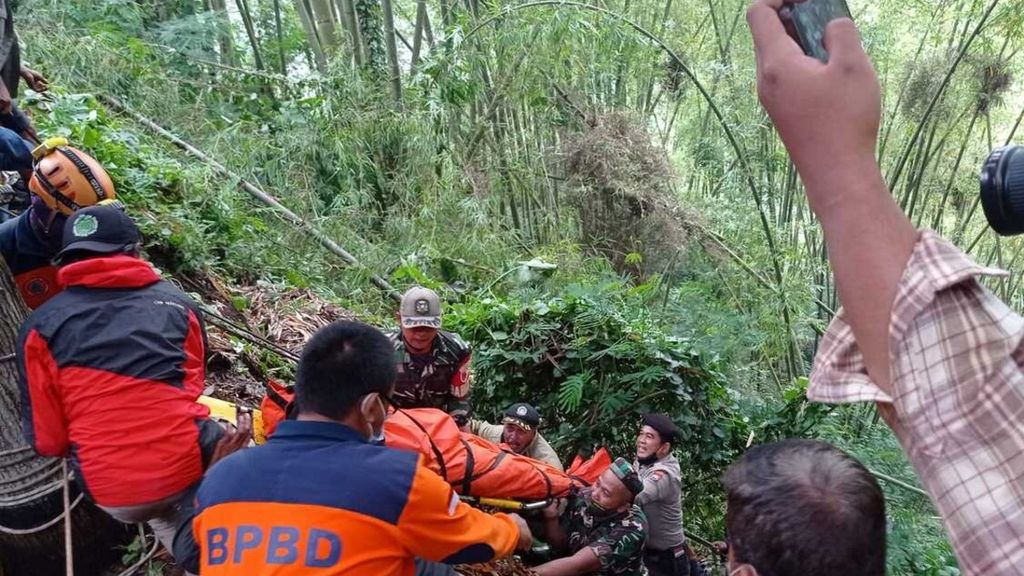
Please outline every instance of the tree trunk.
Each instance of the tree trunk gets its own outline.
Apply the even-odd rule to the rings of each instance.
[[[225,0],[210,0],[209,3],[211,10],[216,11],[218,17],[220,28],[218,34],[221,63],[228,65],[234,65],[234,47],[231,32],[231,24],[227,14]]]
[[[417,0],[417,11],[416,18],[413,41],[413,45],[411,49],[410,70],[411,75],[417,66],[422,45],[426,22],[426,7],[425,0]]]
[[[264,71],[264,66],[260,47],[256,32],[246,0],[236,0],[236,4],[242,20],[253,51],[254,63],[257,70]]]
[[[365,63],[374,73],[383,76],[387,60],[382,29],[382,12],[379,0],[352,0],[359,25],[360,33],[364,45]]]
[[[396,41],[396,33],[394,23],[394,17],[392,5],[392,0],[381,0],[381,5],[384,18],[384,23],[385,37],[388,61],[390,86],[392,96],[396,103],[401,107],[402,97],[402,91],[400,69],[400,64],[398,60]]]
[[[310,4],[313,18],[319,40],[324,51],[328,56],[332,54],[337,47],[338,41],[333,14],[329,0],[311,0]]]
[[[280,0],[273,0],[273,4],[275,23],[275,30],[277,42],[277,46],[279,55],[279,71],[282,76],[287,76],[287,64],[283,39],[282,20]]]
[[[20,431],[20,401],[15,363],[9,358],[15,351],[17,332],[27,313],[5,263],[0,259],[0,354],[0,419],[0,573],[4,576],[59,576],[65,574],[64,524],[60,519],[44,530],[24,535],[7,534],[8,529],[25,530],[43,526],[63,514],[63,483],[61,479],[61,460],[39,457],[25,443]],[[135,529],[114,520],[83,498],[72,481],[70,497],[72,502],[79,501],[71,513],[74,550],[75,573],[80,576],[94,576],[118,561],[121,552],[116,548],[129,541]]]
[[[339,10],[344,26],[346,30],[350,48],[356,66],[361,67],[363,63],[362,43],[360,39],[359,30],[353,5],[353,0],[337,0]]]
[[[325,54],[310,13],[304,0],[293,0],[296,10],[299,15],[301,23],[306,34],[308,43],[313,54],[318,71],[323,72],[327,70],[327,63]]]

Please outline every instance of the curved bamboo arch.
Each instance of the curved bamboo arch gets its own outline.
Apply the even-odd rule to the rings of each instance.
[[[734,151],[758,210],[762,228],[772,259],[773,273],[782,307],[783,316],[789,335],[790,350],[794,369],[798,356],[792,330],[789,308],[783,287],[782,267],[772,231],[764,208],[762,196],[749,165],[746,154],[720,110],[710,94],[691,69],[661,38],[625,16],[602,7],[572,0],[537,0],[504,7],[500,12],[481,21],[464,36],[463,40],[467,40],[488,26],[516,12],[530,8],[545,7],[565,7],[594,12],[625,24],[652,42],[670,57],[684,74],[690,79],[712,111]]]

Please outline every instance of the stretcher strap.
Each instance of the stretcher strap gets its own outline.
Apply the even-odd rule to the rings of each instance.
[[[462,483],[462,494],[470,494],[471,485],[473,480],[473,475],[475,464],[475,456],[468,442],[464,439],[460,437],[459,439],[463,446],[466,453],[466,471]]]
[[[448,481],[447,470],[443,454],[433,441],[430,435],[422,424],[407,412],[397,407],[396,411],[401,413],[417,426],[423,433],[430,445],[432,451],[438,464],[440,476],[446,481]]]
[[[547,494],[544,499],[547,500],[551,499],[553,496],[553,486],[550,478],[544,471],[539,468],[528,458],[523,461],[525,461],[544,479],[546,486]]]
[[[476,480],[493,471],[498,468],[498,467],[505,458],[507,453],[503,451],[498,454],[498,455],[486,469],[474,474],[470,477],[468,483],[466,478],[454,481],[451,483],[464,483],[464,486],[468,488],[471,482]],[[469,495],[468,493],[464,493],[464,495]]]

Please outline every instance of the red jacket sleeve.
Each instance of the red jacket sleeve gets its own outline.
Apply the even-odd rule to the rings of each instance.
[[[206,332],[201,316],[195,310],[189,310],[188,332],[186,336],[184,347],[185,356],[184,369],[185,373],[184,384],[184,390],[196,398],[202,394],[205,384]]]
[[[65,456],[69,447],[67,423],[59,388],[59,370],[45,340],[36,330],[32,329],[23,338],[23,342],[18,350],[17,357],[22,407],[22,427],[25,438],[39,454],[46,456]]]

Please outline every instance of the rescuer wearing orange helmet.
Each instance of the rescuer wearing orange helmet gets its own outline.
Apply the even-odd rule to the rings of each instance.
[[[79,149],[69,146],[64,138],[50,138],[33,151],[34,164],[29,182],[32,199],[30,207],[19,216],[0,225],[0,251],[15,280],[23,299],[28,307],[34,309],[62,290],[57,283],[57,270],[51,261],[60,248],[63,228],[67,217],[82,207],[115,201],[116,195],[113,183],[103,167],[92,157]]]

